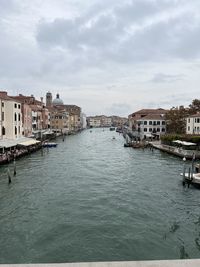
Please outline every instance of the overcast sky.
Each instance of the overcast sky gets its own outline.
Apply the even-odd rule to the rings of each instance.
[[[21,93],[25,95],[33,94],[38,98],[45,95],[48,90],[55,96],[58,91],[65,104],[78,104],[87,115],[104,114],[110,115],[114,114],[125,116],[141,108],[167,108],[183,104],[187,106],[191,103],[192,99],[200,98],[200,0],[72,0],[0,0],[0,89],[14,95]]]

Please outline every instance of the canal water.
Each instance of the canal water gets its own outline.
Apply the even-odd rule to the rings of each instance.
[[[0,167],[0,263],[48,263],[90,261],[114,261],[193,258],[200,258],[200,190],[193,188],[183,188],[179,174],[182,170],[182,160],[156,150],[152,152],[148,149],[142,150],[123,147],[124,141],[121,135],[108,129],[93,129],[91,133],[89,129],[77,135],[66,137],[65,141],[58,140],[58,147],[47,150],[39,151],[27,157],[17,161],[17,176],[12,178],[12,182],[9,186],[6,173],[8,166]],[[12,162],[9,167],[12,174],[13,168]]]

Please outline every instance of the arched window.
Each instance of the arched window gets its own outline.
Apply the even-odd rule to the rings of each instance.
[[[17,135],[17,127],[15,125],[15,135]]]
[[[17,114],[15,112],[14,119],[16,122],[17,120]]]

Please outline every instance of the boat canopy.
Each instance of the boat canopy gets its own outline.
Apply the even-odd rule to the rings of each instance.
[[[196,146],[196,143],[189,142],[177,140],[174,140],[176,141],[172,141],[175,143],[186,146]]]

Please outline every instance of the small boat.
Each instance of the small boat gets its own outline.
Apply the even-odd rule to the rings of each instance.
[[[115,140],[116,139],[113,135],[112,139]]]
[[[53,143],[52,141],[52,143],[48,142],[44,142],[46,143],[43,143],[43,147],[49,147],[47,148],[57,147],[57,143]]]
[[[115,131],[115,127],[110,127],[110,131]]]

